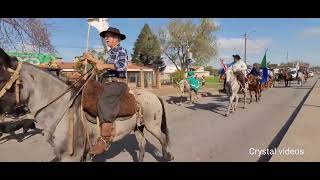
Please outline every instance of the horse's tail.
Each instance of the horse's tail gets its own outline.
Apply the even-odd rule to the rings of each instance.
[[[161,127],[161,131],[166,135],[166,143],[168,144],[170,143],[169,132],[167,125],[166,118],[166,114],[163,101],[162,98],[158,97],[159,100],[161,104],[163,112],[162,115]]]

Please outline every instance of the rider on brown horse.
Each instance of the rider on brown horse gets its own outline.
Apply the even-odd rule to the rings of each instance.
[[[103,153],[110,145],[112,141],[114,136],[113,131],[113,123],[117,117],[120,117],[132,115],[136,112],[137,108],[136,103],[134,99],[134,95],[128,93],[128,88],[126,84],[128,58],[126,49],[120,46],[120,41],[125,39],[127,37],[120,33],[119,29],[110,27],[107,31],[100,32],[100,36],[104,38],[108,46],[111,48],[109,52],[109,57],[106,62],[95,59],[92,55],[88,53],[84,53],[84,58],[93,63],[94,63],[97,70],[101,70],[108,69],[102,76],[108,78],[110,83],[104,84],[103,88],[99,88],[99,84],[94,86],[96,89],[100,89],[101,95],[97,96],[98,102],[94,102],[98,116],[101,122],[101,137],[99,137],[96,143],[92,148],[90,153],[95,155]],[[92,93],[89,89],[86,93],[91,95],[99,92],[97,91]],[[87,101],[91,100],[88,97],[86,100]],[[85,89],[83,94],[86,94]],[[127,103],[122,103],[123,100]]]

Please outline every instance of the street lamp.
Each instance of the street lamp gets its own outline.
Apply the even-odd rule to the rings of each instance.
[[[247,39],[249,35],[250,34],[257,31],[254,30],[248,33],[246,33],[244,34],[245,40],[245,49],[244,60],[246,64],[246,53],[247,55],[246,51],[247,43]]]

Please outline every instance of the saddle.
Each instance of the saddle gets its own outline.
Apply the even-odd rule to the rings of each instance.
[[[83,91],[83,110],[87,113],[93,117],[97,117],[98,115],[98,103],[101,98],[103,93],[106,93],[106,98],[105,98],[108,102],[115,103],[119,103],[119,108],[118,112],[114,112],[115,110],[114,109],[110,109],[106,112],[114,113],[118,113],[116,115],[117,118],[133,116],[138,110],[138,107],[136,99],[134,95],[135,94],[130,93],[130,90],[126,83],[118,82],[112,82],[104,84],[96,81],[90,80],[84,88]],[[116,91],[121,92],[120,98],[114,98],[113,96],[114,92],[118,92]]]

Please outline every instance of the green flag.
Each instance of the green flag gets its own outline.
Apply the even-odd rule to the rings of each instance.
[[[262,78],[260,81],[262,84],[267,82],[268,80],[268,73],[267,64],[266,55],[267,49],[265,53],[265,54],[260,65],[261,65],[262,71],[263,71]]]
[[[266,55],[266,51],[265,54],[262,60],[260,66],[261,64],[261,68],[267,68],[267,64]]]

